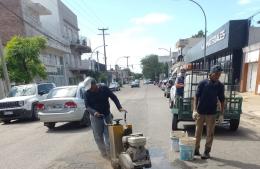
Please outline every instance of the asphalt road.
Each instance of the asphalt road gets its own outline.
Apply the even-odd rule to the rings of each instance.
[[[235,168],[244,169],[255,169],[260,168],[260,159],[259,155],[260,149],[260,121],[243,115],[238,132],[230,132],[224,127],[217,127],[211,155],[213,158],[209,160],[202,160],[198,158],[192,161],[186,162],[178,160],[178,154],[171,151],[170,139],[171,123],[171,115],[168,108],[167,99],[163,97],[163,93],[158,87],[151,85],[146,85],[139,88],[134,88],[124,87],[122,91],[116,93],[120,99],[123,106],[129,112],[127,118],[128,122],[133,124],[133,128],[134,132],[143,132],[148,138],[147,146],[151,154],[153,169],[173,169],[208,168],[212,169],[223,168],[231,169]],[[99,153],[95,144],[91,128],[81,128],[71,123],[60,123],[55,130],[50,131],[39,122],[19,121],[15,121],[7,125],[0,125],[0,169],[111,169],[109,161],[102,158]],[[181,123],[179,127],[187,130],[190,136],[194,136],[194,125],[191,123]],[[111,108],[115,117],[121,118],[123,115],[117,112],[113,104]],[[205,142],[203,138],[201,148]]]

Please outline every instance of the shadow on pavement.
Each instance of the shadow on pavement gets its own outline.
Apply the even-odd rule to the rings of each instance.
[[[66,123],[56,127],[55,128],[50,130],[51,129],[47,130],[47,133],[53,133],[57,134],[62,133],[77,133],[89,131],[91,128],[91,126],[85,127],[83,127],[76,123],[72,122],[70,123]]]
[[[260,167],[260,165],[247,163],[244,163],[240,161],[236,161],[232,160],[223,159],[215,157],[210,160],[212,160],[223,163],[223,168],[227,168],[232,167],[243,169],[259,169]]]
[[[221,140],[232,141],[236,140],[253,141],[259,141],[260,139],[260,134],[254,130],[252,129],[246,128],[240,125],[237,131],[230,131],[227,126],[216,126],[215,131],[215,135],[214,139],[217,140]],[[184,131],[187,131],[190,137],[191,136],[195,136],[195,125],[184,125]],[[206,127],[204,127],[203,134],[203,136],[206,136]]]
[[[13,120],[9,123],[6,123],[6,124],[2,122],[2,125],[13,125],[20,124],[18,125],[22,124],[25,124],[36,123],[40,121],[38,120],[25,119],[22,119],[18,120]]]

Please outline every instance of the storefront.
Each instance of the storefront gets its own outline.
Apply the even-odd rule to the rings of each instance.
[[[260,94],[260,43],[256,44],[254,44],[244,48],[244,55],[243,68],[242,75],[241,86],[240,88],[241,92],[252,92],[256,94]]]
[[[187,54],[183,60],[187,63],[192,63],[192,68],[207,71],[211,68],[210,67],[216,64],[221,64],[224,69],[224,73],[225,77],[221,80],[227,85],[240,85],[242,65],[243,59],[243,49],[247,44],[248,38],[248,20],[233,20],[228,22],[207,37],[206,50],[206,64],[204,64],[204,40],[202,40],[189,50]],[[238,86],[236,90],[240,90]]]

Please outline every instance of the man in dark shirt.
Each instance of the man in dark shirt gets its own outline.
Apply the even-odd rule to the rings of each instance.
[[[103,157],[109,157],[109,151],[110,153],[109,146],[109,141],[108,128],[104,122],[104,119],[108,125],[112,123],[112,116],[110,110],[109,98],[112,99],[119,111],[121,112],[125,111],[122,107],[117,97],[107,86],[97,85],[95,79],[88,77],[84,82],[86,87],[85,98],[85,103],[86,109],[90,114],[90,119],[95,141]]]
[[[177,78],[175,83],[176,89],[176,96],[183,97],[184,91],[184,87],[185,75],[186,71],[183,67],[180,71],[180,74]]]
[[[200,155],[199,151],[201,138],[202,135],[204,122],[206,123],[207,131],[206,143],[205,148],[204,154],[200,157],[203,159],[207,159],[210,158],[210,153],[213,141],[215,126],[216,116],[216,112],[218,100],[220,101],[221,105],[221,111],[219,117],[219,123],[223,122],[224,106],[224,98],[225,100],[224,91],[224,86],[219,80],[222,70],[221,66],[217,65],[216,65],[211,68],[209,76],[209,79],[202,80],[198,85],[198,86],[195,99],[195,105],[193,115],[194,120],[196,120],[196,132],[195,134],[196,140],[195,155]]]

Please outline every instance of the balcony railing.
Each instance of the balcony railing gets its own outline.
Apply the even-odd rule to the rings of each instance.
[[[71,43],[71,48],[73,48],[81,53],[90,53],[91,51],[91,49],[90,40],[89,40],[85,37],[80,37],[80,38],[76,40],[72,40]]]

